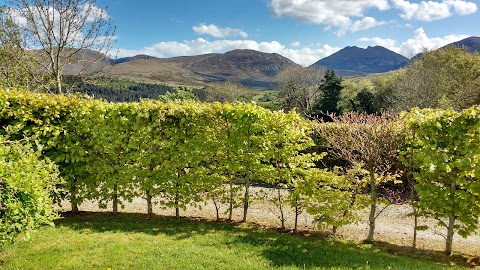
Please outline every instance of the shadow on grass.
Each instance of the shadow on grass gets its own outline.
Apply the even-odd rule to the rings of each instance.
[[[227,240],[225,240],[225,248],[235,248],[241,251],[247,250],[254,250],[256,254],[261,256],[268,260],[273,267],[295,267],[303,269],[310,269],[315,267],[326,268],[341,268],[406,269],[440,269],[447,268],[452,264],[464,267],[469,266],[464,257],[448,257],[432,251],[416,251],[386,243],[379,243],[372,245],[364,245],[327,239],[316,236],[308,237],[283,233],[274,230],[262,229],[252,225],[210,221],[198,218],[179,218],[154,215],[151,219],[146,214],[126,213],[113,214],[104,212],[98,213],[89,213],[83,212],[77,215],[65,213],[63,219],[56,221],[57,227],[66,227],[80,231],[142,233],[148,235],[164,235],[180,240],[200,235],[214,234],[220,232],[228,234]]]

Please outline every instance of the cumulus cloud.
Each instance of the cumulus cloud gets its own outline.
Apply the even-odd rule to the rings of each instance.
[[[346,30],[359,31],[381,24],[371,17],[364,17],[363,11],[371,8],[375,8],[381,11],[389,9],[389,5],[388,0],[338,0],[334,1],[328,0],[270,0],[269,7],[276,16],[282,16],[291,17],[301,21],[309,23],[326,25],[328,29],[334,27],[339,29],[337,34],[342,35]],[[356,20],[351,17],[361,18]]]
[[[202,35],[209,35],[218,38],[224,38],[230,36],[239,36],[242,38],[247,38],[248,34],[240,29],[228,28],[230,27],[222,28],[217,26],[213,24],[207,25],[202,23],[196,26],[191,27],[197,34]]]
[[[378,45],[383,46],[408,58],[410,58],[426,50],[434,50],[449,44],[469,37],[468,35],[449,35],[442,37],[429,37],[425,32],[423,28],[419,28],[415,30],[412,37],[398,45],[396,41],[391,39],[384,39],[379,37],[369,38],[362,38],[358,41],[369,42]]]
[[[401,17],[407,20],[415,19],[422,21],[429,21],[440,20],[452,16],[456,14],[461,15],[468,15],[477,12],[477,6],[475,3],[462,0],[445,0],[441,2],[429,1],[422,1],[419,3],[413,3],[409,1],[405,0],[391,0],[393,7],[402,11]]]
[[[188,56],[212,53],[222,53],[236,49],[250,49],[268,53],[277,53],[301,65],[306,66],[310,65],[321,59],[334,53],[341,49],[341,48],[324,45],[312,47],[307,47],[292,49],[276,41],[266,42],[259,42],[251,40],[224,40],[208,41],[202,38],[180,42],[173,41],[161,42],[144,48],[140,50],[119,49],[118,57],[126,57],[141,54],[145,54],[162,58],[178,56]]]

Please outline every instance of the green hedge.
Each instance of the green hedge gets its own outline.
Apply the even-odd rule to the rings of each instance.
[[[313,215],[320,226],[339,226],[359,221],[355,211],[371,203],[362,193],[367,182],[362,164],[332,170],[316,168],[316,164],[325,155],[312,153],[313,131],[318,124],[304,119],[294,111],[287,113],[265,109],[253,104],[207,104],[194,102],[168,103],[145,101],[138,103],[110,103],[73,96],[39,94],[14,90],[1,90],[0,95],[0,121],[2,125],[1,135],[17,140],[27,137],[36,142],[31,148],[57,164],[63,180],[61,198],[71,201],[73,212],[83,200],[95,199],[104,207],[111,201],[115,212],[122,203],[143,195],[147,201],[147,211],[152,214],[152,197],[162,197],[161,207],[175,208],[177,215],[190,204],[199,204],[208,199],[229,204],[229,218],[233,208],[242,204],[246,220],[251,197],[248,191],[252,181],[268,182],[275,188],[288,191],[287,197],[280,192],[272,201],[279,207],[282,226],[286,223],[282,210],[286,204],[295,208],[298,215],[303,209]],[[409,170],[413,172],[421,215],[439,217],[450,233],[454,229],[464,236],[471,234],[478,226],[480,185],[477,180],[480,174],[480,109],[475,107],[461,112],[434,110],[413,110],[391,124],[405,127],[399,138],[404,144],[397,150],[402,152],[407,175]],[[241,184],[243,192],[240,196],[237,184]],[[335,123],[322,128],[335,128]],[[326,149],[323,145],[313,149]]]

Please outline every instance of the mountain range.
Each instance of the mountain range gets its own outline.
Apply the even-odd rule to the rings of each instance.
[[[311,66],[314,67],[324,67],[331,70],[335,70],[338,75],[343,76],[347,76],[362,75],[372,73],[381,73],[386,72],[404,67],[408,63],[409,59],[401,55],[387,49],[381,46],[369,47],[365,49],[354,46],[352,47],[347,47],[333,54],[318,61]]]
[[[122,58],[114,60],[109,68],[109,75],[119,78],[137,80],[148,82],[160,81],[169,83],[203,85],[207,83],[212,83],[228,81],[234,81],[252,88],[268,89],[276,87],[275,77],[279,71],[289,65],[296,65],[293,61],[278,54],[274,53],[264,53],[252,50],[235,50],[220,54],[209,54],[194,56],[188,56],[168,58],[158,58],[142,55],[126,58]]]
[[[168,58],[161,58],[145,55],[140,55],[112,60],[107,68],[109,76],[116,78],[149,83],[170,83],[184,85],[204,85],[210,83],[229,81],[237,82],[252,88],[265,89],[271,89],[276,87],[276,75],[287,66],[296,64],[287,58],[275,53],[264,53],[252,50],[235,50],[220,54],[209,54],[194,56],[188,56]],[[406,66],[410,60],[403,56],[380,46],[369,47],[365,49],[353,46],[343,49],[315,63],[310,67],[324,67],[335,70],[339,76],[353,76],[387,72]],[[480,52],[480,37],[472,37],[450,44],[456,46],[464,46],[468,52]]]

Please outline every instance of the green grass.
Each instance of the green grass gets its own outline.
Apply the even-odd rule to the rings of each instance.
[[[277,110],[281,108],[281,100],[277,97],[278,91],[274,90],[263,90],[265,91],[260,91],[259,93],[252,97],[252,101],[253,101],[259,105],[273,110]]]
[[[440,269],[451,268],[448,257],[436,256],[425,258],[423,254],[399,251],[404,255],[397,255],[387,252],[388,248],[322,239],[318,237],[309,237],[286,234],[271,230],[266,230],[245,224],[238,225],[186,219],[178,219],[167,217],[156,217],[147,220],[145,215],[135,214],[83,213],[77,216],[68,215],[57,221],[57,227],[44,227],[34,234],[31,242],[20,242],[15,245],[6,247],[0,255],[0,269],[113,269],[251,269]],[[431,260],[437,257],[437,262]]]

